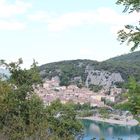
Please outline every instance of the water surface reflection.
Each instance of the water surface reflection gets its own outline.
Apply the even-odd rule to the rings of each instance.
[[[138,140],[139,137],[140,139],[140,127],[137,126],[133,127],[128,126],[114,125],[110,124],[101,122],[97,122],[88,120],[83,120],[82,122],[84,125],[85,129],[85,133],[84,140],[91,140],[93,137],[97,139],[98,140],[99,140],[99,138],[103,137],[107,140],[118,140],[120,138],[123,140]]]

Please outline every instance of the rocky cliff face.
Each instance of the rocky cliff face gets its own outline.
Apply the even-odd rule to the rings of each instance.
[[[100,89],[101,87],[108,88],[115,86],[119,88],[123,87],[122,86],[122,82],[127,82],[129,76],[134,76],[139,82],[140,72],[140,67],[136,65],[130,63],[118,62],[114,62],[110,60],[109,61],[100,62],[89,60],[72,60],[68,61],[64,61],[46,64],[39,67],[40,69],[40,73],[43,79],[50,79],[53,77],[58,76],[60,80],[61,85],[67,86],[71,84],[75,84],[79,87],[85,86],[90,88],[91,90],[94,89]]]
[[[85,72],[87,73],[87,77],[85,83],[85,84],[88,88],[90,84],[95,85],[103,86],[105,88],[110,88],[110,87],[115,85],[115,83],[119,83],[124,82],[124,81],[120,73],[111,73],[107,71],[101,70],[94,70],[94,68],[92,67],[87,66]]]

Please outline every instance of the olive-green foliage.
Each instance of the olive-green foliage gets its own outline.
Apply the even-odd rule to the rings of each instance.
[[[130,103],[128,102],[124,102],[126,103],[121,103],[114,105],[114,108],[117,109],[126,110],[124,111],[130,110]]]
[[[121,43],[126,42],[127,42],[128,45],[133,43],[133,45],[131,49],[131,51],[133,51],[140,46],[140,25],[139,23],[136,25],[125,25],[125,29],[127,30],[120,30],[118,33],[118,39]],[[136,12],[140,12],[140,1],[138,0],[118,0],[117,3],[118,4],[124,5],[125,7],[125,8],[123,12],[128,12],[130,13],[136,11]]]
[[[70,85],[70,80],[71,82],[70,75],[69,77],[68,73],[63,72],[60,77],[60,86],[66,86]]]
[[[86,117],[93,116],[93,111],[89,110],[84,110],[78,113],[79,118],[80,117]]]
[[[22,69],[21,70],[20,64],[22,64],[22,59],[19,59],[19,61],[14,63],[14,62],[8,64],[3,61],[2,60],[1,65],[4,65],[10,71],[11,75],[8,81],[0,81],[0,111],[1,109],[0,116],[0,121],[1,119],[0,126],[0,134],[2,134],[7,137],[8,140],[19,140],[19,139],[23,140],[30,137],[34,140],[35,137],[43,140],[46,136],[46,131],[47,125],[46,120],[46,111],[44,107],[43,103],[40,98],[36,96],[33,92],[33,85],[40,83],[40,77],[38,73],[38,70],[36,66],[35,61],[33,64],[30,70]]]
[[[99,109],[99,114],[104,118],[109,118],[109,113],[107,109],[107,108],[104,107]]]
[[[35,61],[29,70],[23,69],[19,66],[22,64],[22,60],[20,58],[18,62],[8,64],[1,60],[1,65],[4,65],[10,71],[11,75],[8,81],[0,81],[0,121],[0,136],[2,135],[7,140],[32,140],[37,139],[44,140],[48,139],[49,140],[60,140],[58,139],[65,140],[73,140],[76,134],[80,132],[82,127],[81,123],[76,119],[76,113],[74,109],[69,105],[63,105],[58,101],[53,102],[51,105],[46,107],[40,98],[34,93],[34,89],[41,81]]]
[[[140,78],[140,52],[138,51],[136,52],[127,54],[112,58],[108,60],[101,63],[100,64],[98,67],[99,69],[102,68],[107,70],[111,72],[120,72],[124,80],[128,80],[129,77],[132,76],[136,78],[136,80],[139,80]]]
[[[105,105],[107,105],[113,107],[115,103],[107,99],[104,100]]]
[[[131,111],[134,115],[139,115],[140,113],[140,84],[138,84],[134,78],[135,77],[130,77],[129,80],[128,86],[129,92],[127,93],[128,101],[124,103],[121,103],[115,106],[115,107],[120,109],[127,110]]]
[[[91,110],[92,108],[90,105],[90,103],[86,103],[82,104],[78,103],[76,104],[71,101],[72,102],[68,102],[67,105],[68,105],[73,108],[73,109],[77,111],[86,110]]]
[[[98,85],[96,85],[90,84],[89,87],[90,90],[96,92],[100,91],[102,88],[102,86]]]
[[[29,139],[33,140],[36,139],[47,140],[45,139],[52,140],[60,140],[58,139],[65,140],[73,140],[76,134],[80,132],[82,127],[81,123],[76,119],[76,113],[73,108],[69,105],[63,105],[58,101],[53,102],[49,107],[45,107],[42,101],[34,92],[33,86],[35,88],[37,84],[41,82],[40,75],[39,77],[38,69],[35,62],[34,62],[30,70],[21,69],[20,64],[22,64],[22,59],[19,59],[19,61],[15,63],[8,64],[1,60],[1,64],[5,66],[10,71],[11,75],[9,81],[0,81],[0,121],[1,119],[0,126],[0,133],[9,140],[17,140],[21,139],[22,140]],[[60,116],[56,116],[60,114]]]
[[[76,118],[76,113],[73,108],[70,104],[64,104],[66,105],[61,104],[59,100],[55,100],[57,101],[54,101],[51,105],[47,107],[48,117],[46,118],[48,118],[50,133],[50,138],[54,137],[58,137],[58,139],[65,140],[73,140],[76,134],[77,134],[81,131],[82,127],[81,123]]]
[[[82,104],[78,103],[76,104],[71,101],[72,102],[67,103],[68,106],[72,108],[76,111],[77,116],[81,117],[85,117],[93,115],[93,110],[91,109],[93,109],[90,105],[90,103],[86,103]]]
[[[133,77],[129,79],[129,85],[128,83],[129,89],[129,93],[128,102],[130,105],[130,110],[133,114],[138,115],[136,114],[140,114],[140,84],[137,83]]]

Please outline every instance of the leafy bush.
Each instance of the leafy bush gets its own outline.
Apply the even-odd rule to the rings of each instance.
[[[85,110],[78,113],[79,118],[80,117],[86,117],[93,116],[93,111],[87,110]]]

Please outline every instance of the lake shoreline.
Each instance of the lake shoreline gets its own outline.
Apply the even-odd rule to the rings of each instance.
[[[120,120],[108,119],[94,116],[89,116],[91,117],[78,117],[78,119],[87,120],[96,121],[101,122],[105,122],[110,124],[114,124],[126,126],[136,126],[140,123],[138,121],[134,119],[126,121],[127,120]]]

